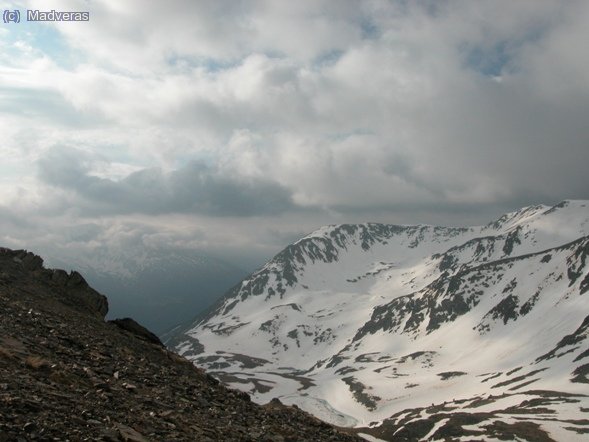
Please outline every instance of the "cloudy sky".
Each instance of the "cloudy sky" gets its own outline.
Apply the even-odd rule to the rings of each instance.
[[[139,243],[149,247],[186,247],[223,256],[246,267],[264,260],[298,237],[326,223],[369,221],[458,225],[488,222],[506,211],[526,205],[589,197],[589,2],[582,0],[414,0],[170,0],[41,1],[0,1],[1,9],[90,11],[89,23],[0,23],[0,245],[44,251],[59,250],[72,255],[90,253],[98,247]]]

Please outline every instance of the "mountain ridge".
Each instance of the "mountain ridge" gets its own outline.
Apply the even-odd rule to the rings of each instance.
[[[198,317],[192,320],[193,324],[207,319],[211,312],[217,310],[224,300],[233,296],[245,280],[251,279],[262,272],[268,267],[273,264],[277,264],[277,261],[283,260],[285,255],[293,254],[292,250],[299,251],[299,244],[315,238],[322,238],[318,234],[322,232],[330,232],[336,229],[342,229],[357,228],[363,226],[382,226],[391,230],[406,229],[415,231],[429,228],[441,230],[456,231],[468,231],[469,227],[456,227],[436,226],[428,224],[387,224],[371,222],[356,224],[331,224],[323,226],[304,236],[292,244],[287,246],[272,258],[266,264],[232,287],[216,302]],[[509,221],[513,221],[514,218],[525,215],[528,212],[544,211],[549,212],[564,207],[568,204],[580,200],[564,200],[554,206],[540,205],[535,205],[527,206],[519,210],[507,213],[496,220],[490,222],[486,225],[481,227],[481,229],[488,229],[493,226],[498,227]],[[485,238],[484,236],[471,239],[474,241]]]
[[[412,409],[426,410],[431,402],[446,403],[459,399],[469,404],[485,401],[496,406],[510,400],[546,401],[542,394],[530,393],[518,395],[523,387],[509,379],[518,367],[525,375],[519,384],[531,385],[565,401],[566,395],[581,391],[586,393],[582,346],[587,344],[581,332],[575,334],[589,311],[584,296],[589,286],[586,259],[589,242],[589,201],[566,200],[554,206],[534,205],[506,214],[483,226],[453,228],[423,225],[398,226],[373,223],[324,226],[293,243],[235,287],[209,313],[169,338],[166,343],[228,384],[249,392],[261,403],[274,395],[338,425],[350,426],[388,440],[391,427],[404,432],[400,416]],[[587,429],[581,426],[568,431],[566,421],[582,416],[589,405],[582,394],[570,400],[584,405],[574,411],[572,405],[550,406],[558,423],[546,424],[539,415],[526,421],[529,428],[572,440]],[[532,368],[534,361],[560,343],[576,339],[582,342],[566,354],[541,362],[541,367]],[[442,428],[455,418],[442,413],[423,422]],[[477,422],[479,432],[498,416],[492,412]],[[484,375],[483,365],[499,380],[491,385]],[[510,427],[515,415],[501,421]],[[451,389],[459,378],[462,391]],[[472,417],[477,411],[460,405]],[[496,393],[504,394],[503,399],[491,398]],[[433,430],[420,436],[434,437]],[[460,427],[465,436],[470,430]]]

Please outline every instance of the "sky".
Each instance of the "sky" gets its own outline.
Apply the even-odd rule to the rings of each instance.
[[[152,0],[0,1],[1,10],[89,11],[88,22],[0,22],[0,245],[74,257],[89,255],[104,247],[182,248],[213,254],[248,269],[263,262],[291,242],[325,224],[361,222],[456,225],[485,224],[505,212],[533,204],[554,204],[564,199],[589,199],[589,50],[589,2],[552,0],[284,0]]]

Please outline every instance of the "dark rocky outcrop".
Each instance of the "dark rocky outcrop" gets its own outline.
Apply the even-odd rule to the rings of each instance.
[[[0,259],[1,269],[0,278],[4,275],[13,279],[18,278],[22,280],[26,279],[31,283],[44,284],[52,291],[55,299],[85,312],[104,318],[108,312],[108,302],[106,297],[90,287],[81,274],[75,271],[69,273],[60,269],[44,269],[42,258],[25,250],[12,250],[5,248],[0,248]]]
[[[276,403],[260,406],[251,402],[245,393],[227,388],[185,359],[165,349],[149,331],[130,319],[117,320],[110,323],[103,321],[108,308],[106,298],[90,288],[79,273],[44,269],[42,259],[29,252],[0,249],[0,441],[58,440],[149,441],[345,441],[359,440],[354,436],[343,433],[296,408]]]
[[[151,332],[131,318],[124,318],[108,321],[111,323],[122,329],[127,331],[149,342],[159,345],[163,347],[163,344],[160,340],[155,334]]]

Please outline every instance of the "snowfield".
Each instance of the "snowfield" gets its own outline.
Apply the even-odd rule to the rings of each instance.
[[[566,201],[554,207],[532,206],[506,215],[485,226],[458,228],[372,224],[326,226],[295,242],[227,294],[209,314],[179,331],[166,343],[231,386],[248,392],[260,404],[276,398],[287,404],[294,404],[335,425],[355,427],[370,440],[436,440],[451,436],[458,440],[517,438],[521,440],[585,440],[589,431],[589,255],[589,201]]]

